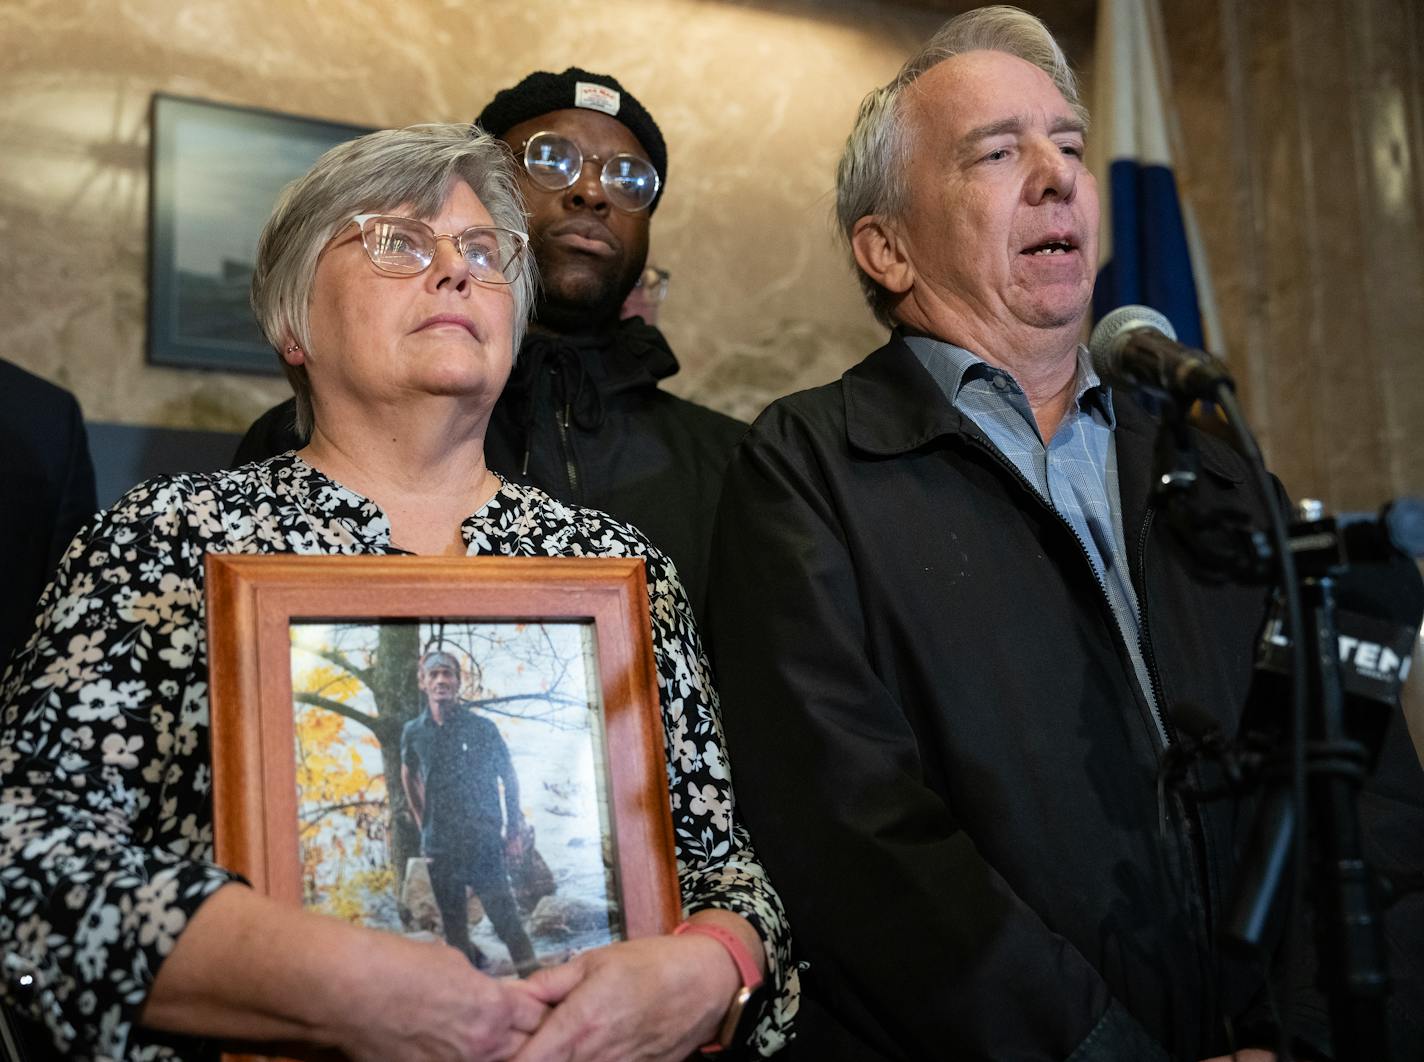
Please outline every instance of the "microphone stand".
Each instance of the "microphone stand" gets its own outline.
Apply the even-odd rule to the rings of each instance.
[[[1278,896],[1289,853],[1294,864],[1287,915],[1300,912],[1307,865],[1311,866],[1322,986],[1327,995],[1336,1062],[1389,1062],[1384,1000],[1390,988],[1375,880],[1362,855],[1357,801],[1360,784],[1373,758],[1369,750],[1347,733],[1336,614],[1338,579],[1349,568],[1342,537],[1334,554],[1294,544],[1277,494],[1227,378],[1216,387],[1217,396],[1252,468],[1272,525],[1269,537],[1251,526],[1241,513],[1200,512],[1190,503],[1201,465],[1186,423],[1188,402],[1159,387],[1141,389],[1158,407],[1162,419],[1154,459],[1152,497],[1204,571],[1234,582],[1263,583],[1279,580],[1290,647],[1290,711],[1283,739],[1287,751],[1267,756],[1266,792],[1227,924],[1228,940],[1260,952],[1273,926],[1279,924]],[[1294,967],[1293,938],[1286,934],[1283,965],[1288,972]],[[1287,1017],[1278,1054],[1283,1062],[1291,1059]],[[1289,781],[1289,798],[1279,790],[1282,773]],[[1296,569],[1297,552],[1307,563]]]
[[[1360,785],[1372,767],[1385,731],[1379,719],[1365,719],[1363,706],[1348,712],[1341,664],[1336,595],[1353,562],[1344,526],[1323,514],[1317,502],[1302,504],[1302,519],[1291,528],[1291,548],[1297,562],[1308,630],[1308,718],[1305,748],[1313,862],[1311,875],[1322,986],[1328,996],[1333,1040],[1337,1062],[1389,1059],[1385,1004],[1389,984],[1378,881],[1363,858],[1357,804]],[[1267,790],[1225,933],[1236,944],[1259,949],[1280,885],[1284,846],[1296,826],[1270,779],[1281,777],[1279,753],[1266,762]]]
[[[1362,854],[1357,803],[1360,785],[1372,759],[1364,745],[1347,735],[1336,620],[1336,576],[1329,571],[1304,576],[1303,591],[1311,635],[1311,716],[1307,742],[1308,786],[1314,840],[1317,937],[1322,976],[1329,1001],[1332,1038],[1337,1062],[1389,1062],[1385,1001],[1389,986],[1381,913],[1372,873]]]

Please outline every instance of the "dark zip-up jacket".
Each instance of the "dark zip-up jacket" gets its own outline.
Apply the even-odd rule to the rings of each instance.
[[[678,371],[678,361],[660,331],[636,318],[621,322],[615,332],[596,337],[564,337],[532,332],[525,337],[515,369],[493,412],[485,442],[486,464],[510,479],[536,486],[560,500],[604,511],[636,527],[673,559],[700,622],[704,614],[707,551],[722,475],[732,450],[747,428],[742,422],[663,391],[657,385]],[[294,402],[290,400],[268,411],[250,427],[235,456],[236,465],[262,459],[305,445],[294,431]]]
[[[657,383],[678,372],[678,361],[660,331],[636,318],[624,321],[610,337],[564,337],[531,332],[523,344],[518,364],[493,413],[484,449],[489,466],[517,480],[540,487],[561,500],[601,510],[637,527],[674,560],[699,622],[705,615],[707,553],[722,477],[734,447],[746,431],[745,423],[661,390]]]
[[[1250,816],[1223,803],[1191,806],[1169,794],[1159,805],[1157,780],[1164,749],[1103,590],[1071,529],[950,403],[901,339],[894,338],[834,384],[779,400],[758,419],[729,465],[713,543],[709,634],[740,806],[788,909],[808,969],[799,1028],[805,1058],[1200,1059],[1226,1049],[1221,1014],[1240,1012],[1258,992],[1253,977],[1224,967],[1211,942],[1232,884],[1233,849]],[[1203,582],[1146,498],[1156,423],[1126,394],[1114,394],[1119,477],[1130,571],[1141,606],[1145,656],[1173,743],[1177,707],[1188,703],[1234,735],[1266,603],[1263,590]],[[1203,505],[1239,509],[1264,520],[1241,459],[1224,444],[1201,435]]]

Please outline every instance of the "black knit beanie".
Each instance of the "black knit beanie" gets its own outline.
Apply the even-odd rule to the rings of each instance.
[[[545,71],[534,72],[512,87],[499,91],[475,119],[475,124],[493,136],[500,137],[510,128],[529,119],[558,110],[576,108],[595,110],[610,115],[630,130],[646,152],[660,180],[659,192],[648,212],[656,209],[667,180],[667,152],[665,142],[656,123],[646,109],[612,77],[571,67],[558,74]]]

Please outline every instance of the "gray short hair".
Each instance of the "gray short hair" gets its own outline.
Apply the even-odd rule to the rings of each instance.
[[[908,202],[908,188],[904,173],[910,133],[905,120],[903,97],[906,88],[929,70],[949,58],[972,51],[993,50],[1016,56],[1045,71],[1085,125],[1088,114],[1080,101],[1076,78],[1060,46],[1039,18],[1012,6],[993,6],[973,10],[950,19],[902,68],[892,81],[865,96],[838,166],[836,212],[839,230],[848,245],[856,222],[869,215],[900,217]],[[851,259],[864,294],[878,321],[889,327],[896,325],[891,313],[892,295],[859,268],[852,252]]]
[[[527,234],[527,222],[510,152],[504,143],[466,124],[427,124],[372,133],[327,150],[307,174],[285,187],[260,237],[251,290],[251,305],[267,340],[280,355],[289,338],[309,348],[309,307],[318,258],[328,241],[348,223],[353,214],[390,210],[405,204],[421,218],[433,217],[444,204],[451,179],[463,179],[487,209],[495,225]],[[529,320],[538,275],[532,254],[526,252],[520,276],[511,287],[515,305],[513,344],[516,355]],[[308,437],[312,426],[311,388],[305,366],[294,366],[280,361],[296,396],[298,435]]]

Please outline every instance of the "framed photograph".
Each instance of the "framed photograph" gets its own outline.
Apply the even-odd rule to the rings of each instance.
[[[451,943],[492,976],[515,975],[610,942],[671,931],[681,915],[643,564],[630,559],[215,556],[206,559],[216,856],[266,894],[372,928]]]
[[[151,113],[150,263],[148,357],[155,364],[280,374],[275,353],[263,338],[248,303],[258,238],[283,186],[305,173],[326,149],[371,131],[366,128],[155,93]]]

